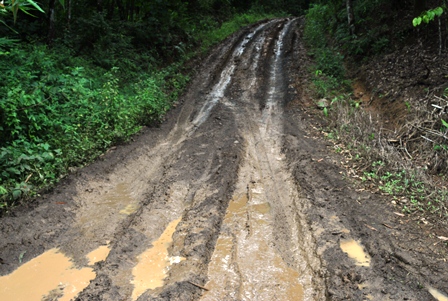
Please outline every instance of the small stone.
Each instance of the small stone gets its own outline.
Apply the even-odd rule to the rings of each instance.
[[[330,104],[328,100],[324,98],[323,98],[319,100],[318,100],[316,104],[317,104],[317,107],[323,109],[329,107]]]

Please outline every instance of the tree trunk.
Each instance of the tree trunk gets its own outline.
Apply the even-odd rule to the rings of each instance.
[[[47,43],[50,47],[52,45],[55,35],[55,0],[51,0],[49,1],[48,20],[48,32]]]
[[[442,53],[442,30],[441,21],[441,17],[439,17],[441,16],[437,17],[438,21],[438,25],[439,41],[439,55],[443,54]]]
[[[346,4],[348,21],[349,30],[351,35],[353,36],[356,34],[355,21],[353,9],[353,1],[351,0],[346,0]]]
[[[117,8],[118,6],[118,11],[120,18],[120,20],[125,20],[126,18],[126,12],[123,4],[121,0],[116,0]]]
[[[115,6],[115,0],[110,0],[108,4],[107,11],[107,19],[111,20],[113,18]]]
[[[67,3],[67,11],[68,9],[67,16],[67,27],[69,31],[71,30],[71,26],[72,12],[72,0],[68,0]]]
[[[103,1],[101,0],[97,0],[97,10],[98,12],[102,12],[103,8]]]

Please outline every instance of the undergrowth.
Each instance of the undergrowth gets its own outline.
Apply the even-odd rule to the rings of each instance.
[[[431,214],[435,219],[446,222],[448,215],[448,193],[442,185],[437,185],[432,178],[428,165],[422,164],[415,157],[424,157],[440,168],[448,166],[441,153],[448,153],[448,124],[445,112],[446,102],[433,102],[439,111],[436,119],[426,105],[422,105],[416,118],[411,118],[403,129],[402,137],[406,136],[424,135],[433,147],[433,152],[416,150],[419,155],[410,154],[405,143],[396,139],[397,133],[384,128],[380,120],[381,116],[376,116],[362,108],[360,103],[352,99],[350,83],[347,79],[344,66],[347,56],[350,60],[361,54],[365,57],[381,53],[389,43],[388,36],[381,33],[388,30],[384,27],[372,26],[374,30],[357,23],[359,30],[356,37],[349,36],[346,22],[338,22],[347,13],[340,7],[335,7],[331,2],[326,4],[316,4],[307,11],[304,37],[314,64],[310,72],[316,105],[321,108],[327,124],[324,130],[328,138],[332,139],[337,146],[336,150],[344,153],[351,163],[352,175],[369,188],[375,187],[380,192],[391,196],[394,202],[401,207],[403,212],[410,213],[417,212]],[[366,15],[373,10],[375,5],[389,5],[384,1],[379,0],[371,5],[366,1],[360,1],[356,6],[358,10],[354,13],[360,17],[356,19],[376,22],[381,20],[387,16],[381,13],[376,21]],[[425,124],[416,124],[416,120],[427,120]]]
[[[343,92],[348,89],[348,83],[344,66],[344,57],[335,46],[331,45],[327,36],[329,30],[327,17],[329,12],[328,5],[319,5],[315,4],[309,9],[306,16],[306,22],[304,30],[304,38],[310,50],[308,54],[313,58],[314,64],[311,70],[310,70],[315,93],[318,98],[333,96]]]
[[[56,47],[50,50],[47,46],[16,44],[12,39],[0,44],[0,149],[0,212],[25,199],[35,196],[41,189],[50,187],[68,173],[69,167],[82,166],[90,162],[112,145],[126,141],[144,126],[160,122],[189,81],[188,72],[182,69],[183,64],[196,53],[197,46],[203,52],[241,27],[270,16],[262,13],[237,14],[230,20],[220,24],[208,20],[196,29],[196,46],[179,44],[173,51],[179,54],[176,60],[164,65],[156,61],[161,59],[151,51],[139,54],[132,50],[130,39],[120,39],[120,33],[99,35],[98,39],[117,37],[116,42],[102,41],[93,51],[96,55],[75,55],[70,48]],[[115,31],[98,17],[102,30]]]
[[[394,202],[401,207],[403,212],[408,213],[416,212],[433,214],[443,221],[448,217],[448,191],[434,182],[428,171],[427,166],[421,166],[407,156],[405,148],[395,146],[396,141],[392,139],[393,133],[383,127],[379,116],[375,116],[354,104],[349,95],[345,95],[345,97],[332,104],[329,117],[330,124],[326,130],[327,136],[335,142],[338,150],[343,153],[351,163],[352,168],[356,170],[352,175],[359,179],[366,187],[371,188],[372,183],[380,192],[391,196]]]

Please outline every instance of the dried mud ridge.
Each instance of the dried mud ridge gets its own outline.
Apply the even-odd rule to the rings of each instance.
[[[30,205],[19,207],[0,220],[0,300],[369,300],[446,300],[440,292],[448,292],[446,253],[441,244],[435,244],[409,217],[396,215],[387,200],[377,195],[354,190],[352,183],[344,179],[337,156],[329,152],[324,141],[317,138],[310,119],[300,110],[301,103],[293,84],[306,57],[301,38],[299,19],[278,19],[258,23],[235,34],[214,50],[198,69],[198,74],[179,105],[160,128],[146,129],[133,143],[111,150],[99,161],[67,178],[53,192],[43,196]]]

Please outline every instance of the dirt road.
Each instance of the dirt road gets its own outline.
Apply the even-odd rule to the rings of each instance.
[[[306,57],[300,35],[300,19],[278,19],[258,23],[235,34],[218,47],[198,66],[197,75],[178,106],[160,127],[146,129],[131,143],[111,150],[95,163],[71,175],[52,191],[27,206],[18,207],[0,221],[0,300],[283,300],[447,300],[441,292],[448,292],[448,273],[445,248],[409,217],[395,214],[396,210],[386,198],[364,191],[357,191],[340,166],[340,157],[328,151],[328,143],[319,138],[311,120],[301,109],[299,78]]]

